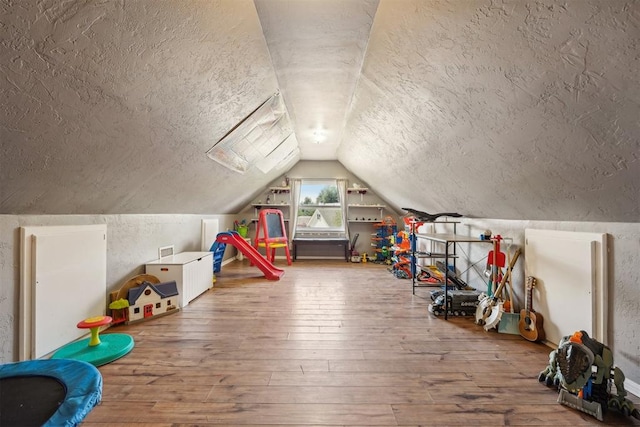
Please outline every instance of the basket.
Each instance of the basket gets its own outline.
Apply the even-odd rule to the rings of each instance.
[[[246,225],[238,225],[236,230],[241,237],[246,238],[248,234],[248,226]]]

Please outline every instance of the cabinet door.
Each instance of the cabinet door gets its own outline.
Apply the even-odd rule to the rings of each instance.
[[[213,286],[213,271],[212,256],[206,256],[185,264],[183,272],[183,298],[184,305],[186,305],[202,293],[209,289]]]

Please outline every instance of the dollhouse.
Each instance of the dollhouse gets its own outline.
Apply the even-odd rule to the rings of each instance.
[[[155,284],[145,281],[138,286],[129,289],[127,298],[129,303],[128,312],[128,323],[145,320],[162,315],[170,314],[178,310],[177,302],[179,293],[177,287],[176,281]]]

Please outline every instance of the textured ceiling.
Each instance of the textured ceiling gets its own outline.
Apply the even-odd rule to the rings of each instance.
[[[367,44],[379,0],[346,1],[342,0],[306,0],[302,1],[272,0],[255,0],[256,5],[280,89],[286,101],[289,113],[295,124],[295,132],[302,158],[310,160],[333,160],[337,158],[336,151],[342,140],[347,115],[360,73]]]
[[[492,0],[328,0],[114,1],[0,2],[0,92],[2,96],[0,180],[0,214],[235,213],[300,159],[337,160],[397,208],[406,206],[431,212],[457,211],[472,217],[515,219],[640,222],[640,86],[636,80],[640,66],[640,2],[631,0],[504,1]],[[283,95],[302,155],[265,174],[254,168],[241,176],[206,158],[206,150],[278,89]]]
[[[383,187],[397,204],[411,206],[417,198],[428,211],[458,211],[474,217],[640,222],[640,87],[636,77],[640,68],[640,1],[453,1],[384,1],[380,3],[354,103],[339,153],[339,160],[356,175],[365,176],[371,187]],[[392,174],[372,173],[369,168],[372,163],[382,166],[379,158],[386,157]]]

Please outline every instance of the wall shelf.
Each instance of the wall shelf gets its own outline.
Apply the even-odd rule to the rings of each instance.
[[[383,209],[387,206],[378,204],[348,204],[348,221],[353,223],[358,222],[366,222],[371,223],[378,222],[382,221],[383,217]],[[371,213],[375,211],[375,214]]]
[[[254,218],[250,219],[252,223],[257,223],[259,214],[261,209],[264,208],[268,209],[273,208],[282,210],[281,208],[289,208],[291,203],[255,203],[251,205],[254,209]],[[289,222],[289,218],[284,218],[284,222]],[[285,211],[283,210],[283,214],[289,214],[288,210]]]
[[[364,196],[367,192],[370,189],[366,188],[359,187],[357,188],[347,188],[347,194],[359,194],[360,196],[360,200],[362,201],[364,200]]]
[[[384,217],[384,210],[387,206],[383,204],[375,203],[354,203],[350,202],[347,203],[348,221],[350,223],[374,223],[382,221]],[[347,190],[348,194],[360,194],[360,202],[364,202],[364,196],[367,192],[369,188],[348,188]]]
[[[290,187],[269,187],[269,191],[273,194],[286,194],[290,193]]]
[[[277,209],[281,211],[285,217],[283,222],[287,223],[287,235],[290,235],[289,225],[291,222],[289,218],[291,215],[292,210],[291,199],[291,188],[288,186],[271,186],[267,188],[267,192],[262,196],[263,198],[251,204],[253,211],[253,217],[250,221],[252,225],[252,234],[255,230],[253,225],[257,224],[261,209]]]
[[[361,187],[357,188],[347,188],[347,192],[350,194],[353,193],[362,194],[366,194],[369,189],[368,188],[364,188]]]

